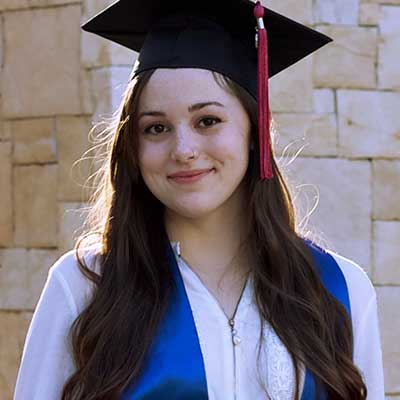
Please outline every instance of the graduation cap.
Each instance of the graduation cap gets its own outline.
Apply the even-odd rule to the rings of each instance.
[[[82,25],[83,30],[96,34],[138,52],[139,56],[132,72],[131,79],[146,70],[160,68],[200,68],[218,72],[228,77],[248,91],[258,101],[258,120],[260,155],[260,169],[261,179],[269,179],[273,177],[272,171],[270,145],[270,119],[268,85],[268,79],[330,42],[331,38],[310,28],[249,0],[118,0]]]

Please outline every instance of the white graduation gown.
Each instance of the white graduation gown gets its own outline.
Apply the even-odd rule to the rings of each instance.
[[[260,320],[252,299],[251,277],[247,282],[235,315],[235,328],[241,341],[238,345],[233,345],[231,331],[223,310],[195,273],[179,256],[179,243],[172,243],[188,296],[198,334],[204,361],[208,390],[210,400],[263,400],[267,398],[260,382],[264,383],[272,400],[292,400],[295,382],[293,366],[288,352],[272,329],[265,323],[264,342],[260,356],[260,362],[257,366],[257,344],[260,328]],[[14,400],[59,400],[63,385],[75,369],[67,336],[71,325],[90,299],[93,285],[80,273],[73,250],[63,255],[51,268],[27,333],[15,390]],[[349,291],[355,342],[354,361],[362,373],[369,392],[368,400],[384,400],[383,370],[376,293],[367,275],[357,264],[337,254],[330,252],[343,271]],[[89,266],[95,250],[91,248],[87,251],[85,258]],[[304,383],[304,372],[302,367],[301,389]]]

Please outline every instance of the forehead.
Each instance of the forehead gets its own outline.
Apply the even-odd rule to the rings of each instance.
[[[211,71],[202,69],[186,68],[168,69],[162,68],[155,71],[141,94],[139,105],[140,108],[161,106],[165,106],[169,104],[174,105],[181,103],[185,104],[208,101],[220,101],[227,105],[237,103],[236,97],[226,89],[220,86],[216,81]]]

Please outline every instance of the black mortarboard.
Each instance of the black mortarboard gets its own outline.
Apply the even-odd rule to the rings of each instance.
[[[260,166],[262,179],[272,177],[269,147],[269,130],[268,79],[333,40],[328,37],[308,27],[298,23],[249,0],[118,0],[84,24],[82,28],[140,53],[132,74],[132,78],[144,70],[160,68],[200,68],[218,72],[230,78],[244,88],[258,101],[260,148]]]

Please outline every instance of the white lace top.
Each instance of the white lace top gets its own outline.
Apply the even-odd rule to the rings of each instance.
[[[271,400],[292,400],[294,395],[295,376],[291,359],[285,347],[269,325],[265,324],[264,341],[261,348],[260,359],[257,365],[257,349],[260,327],[260,319],[252,299],[252,280],[250,275],[235,313],[236,345],[232,340],[232,332],[225,314],[215,298],[202,283],[198,276],[179,256],[179,243],[172,243],[189,300],[197,330],[204,361],[209,396],[210,400],[262,400],[269,399],[262,387],[264,384]],[[62,387],[69,376],[75,370],[67,337],[68,330],[89,299],[92,287],[79,271],[73,250],[59,259],[50,269],[48,277],[33,316],[26,338],[14,396],[14,400],[59,400]],[[376,294],[371,282],[363,270],[355,263],[330,251],[344,273],[349,291],[355,340],[354,359],[364,378],[369,392],[368,400],[384,400],[382,357],[378,324]],[[301,376],[301,390],[304,384],[304,371],[302,367]],[[86,257],[91,257],[90,251]]]

